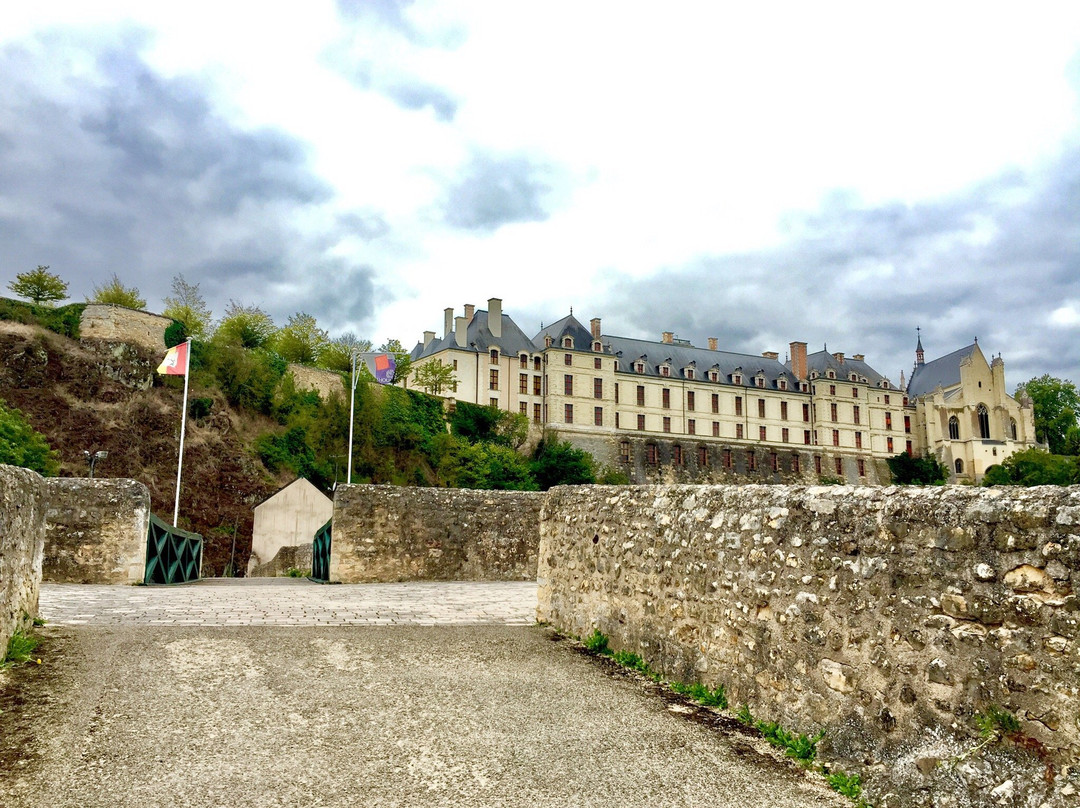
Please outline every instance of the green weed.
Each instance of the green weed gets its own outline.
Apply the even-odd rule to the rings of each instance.
[[[18,629],[10,638],[4,659],[0,664],[0,669],[10,667],[31,661],[33,652],[39,643],[39,639]]]
[[[829,785],[836,791],[842,795],[851,799],[860,805],[865,805],[861,798],[862,790],[860,775],[856,774],[849,775],[843,772],[833,772],[824,774]]]
[[[609,642],[609,638],[598,629],[594,629],[594,631],[587,637],[583,641],[585,648],[592,653],[600,655],[610,655]]]
[[[807,765],[813,762],[816,757],[817,745],[824,736],[823,731],[812,737],[802,734],[793,733],[785,729],[777,723],[759,720],[753,724],[772,745],[784,750],[785,754]]]
[[[309,573],[307,571],[296,568],[289,568],[286,573],[286,576],[292,578],[302,578],[307,577]]]
[[[975,723],[983,740],[1000,738],[1019,731],[1020,727],[1018,719],[1008,711],[1000,709],[996,705],[992,705],[983,713],[977,713],[974,717]]]
[[[736,717],[742,724],[749,726],[754,726],[755,720],[752,715],[748,704],[743,704],[736,712]]]

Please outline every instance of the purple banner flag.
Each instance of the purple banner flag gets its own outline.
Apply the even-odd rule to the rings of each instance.
[[[396,370],[396,363],[394,357],[389,354],[379,354],[374,357],[375,375],[375,380],[380,384],[391,384]]]

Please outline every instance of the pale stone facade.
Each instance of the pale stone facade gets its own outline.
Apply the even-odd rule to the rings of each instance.
[[[310,544],[316,532],[331,519],[333,512],[333,502],[306,479],[300,477],[254,508],[252,547],[248,568],[249,574],[253,574],[273,560],[282,547]]]

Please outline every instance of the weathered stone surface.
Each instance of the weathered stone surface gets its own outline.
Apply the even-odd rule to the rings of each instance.
[[[43,566],[43,580],[62,582],[127,584],[140,582],[144,579],[146,546],[150,511],[150,495],[145,485],[134,480],[114,479],[54,478],[45,481],[48,500],[45,523],[45,542]]]
[[[290,363],[286,371],[292,375],[296,390],[314,390],[326,401],[334,394],[346,399],[346,388],[341,375],[337,373],[294,363]]]
[[[80,323],[80,339],[129,344],[138,346],[150,352],[158,353],[165,350],[164,334],[172,321],[166,317],[117,305],[88,303],[82,313]]]
[[[738,486],[561,487],[549,492],[541,517],[539,618],[580,637],[599,627],[617,649],[633,650],[669,677],[726,685],[733,704],[749,703],[755,714],[807,733],[826,728],[822,754],[863,775],[872,803],[900,806],[940,804],[987,805],[992,790],[1007,781],[1032,804],[1065,805],[1066,769],[1080,757],[1080,614],[1074,589],[1080,578],[1080,488],[1001,489]],[[948,761],[979,743],[973,716],[993,704],[1018,716],[1026,746],[1001,743],[961,765],[929,765],[932,759]],[[1050,761],[1058,773],[1049,784],[1043,779]]]
[[[362,485],[339,485],[335,493],[332,530],[330,579],[349,583],[418,580],[468,580],[472,581],[529,580],[536,579],[540,507],[544,495],[539,493]]]
[[[312,572],[313,543],[309,542],[304,544],[282,546],[270,561],[264,564],[256,564],[249,567],[248,578],[286,576],[290,570],[297,569],[308,575]]]
[[[37,615],[42,563],[45,509],[45,481],[33,471],[0,464],[0,659],[5,652],[12,633]]]

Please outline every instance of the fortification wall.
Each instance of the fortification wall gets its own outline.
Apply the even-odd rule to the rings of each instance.
[[[80,327],[80,339],[136,345],[153,354],[162,353],[165,349],[164,332],[173,321],[169,318],[146,312],[109,304],[88,303],[81,316]]]
[[[145,485],[136,481],[120,479],[55,478],[46,480],[47,504],[42,575],[45,581],[110,584],[131,584],[143,581],[150,510],[150,495]]]
[[[364,485],[339,485],[335,493],[332,529],[330,580],[350,583],[413,580],[535,580],[539,537],[539,514],[543,495],[538,493]]]
[[[345,384],[339,374],[329,371],[293,363],[289,363],[287,370],[293,377],[296,390],[314,390],[324,399],[328,400],[335,393],[347,400]]]
[[[5,654],[11,635],[37,615],[42,563],[46,492],[43,478],[29,470],[0,464],[0,659]]]
[[[975,805],[1074,806],[1080,783],[1080,526],[1080,488],[1011,489],[743,486],[554,488],[542,510],[538,618],[581,637],[596,628],[610,636],[612,648],[637,652],[669,677],[727,687],[733,705],[749,704],[755,715],[809,733],[825,728],[821,753],[847,770],[862,772],[870,801],[877,806]],[[957,761],[979,742],[974,716],[995,705],[1017,716],[1021,734]]]

